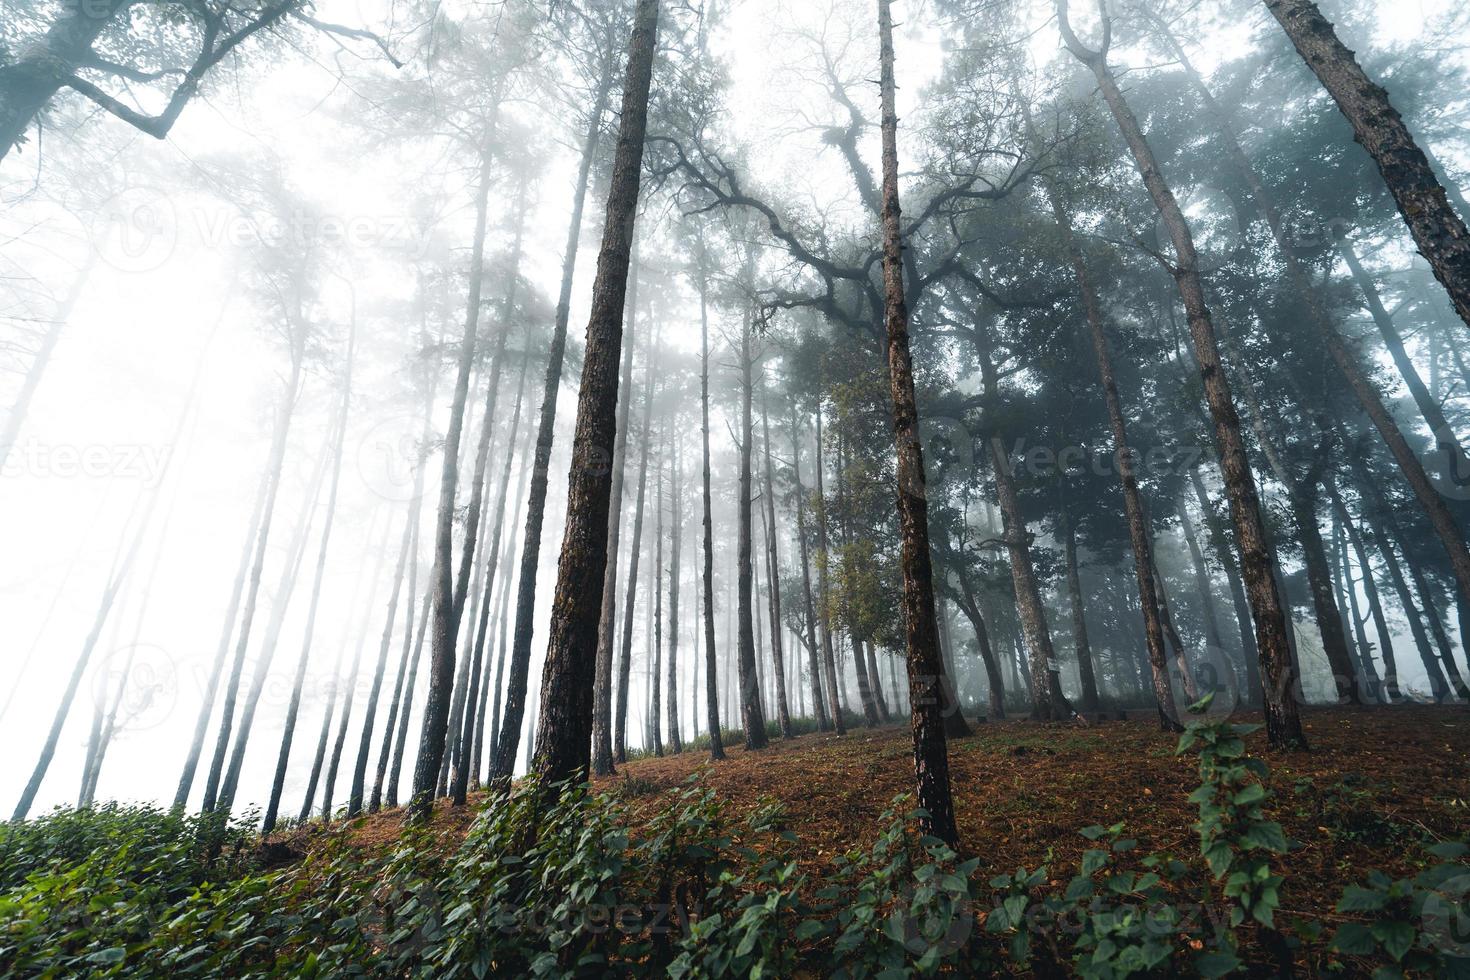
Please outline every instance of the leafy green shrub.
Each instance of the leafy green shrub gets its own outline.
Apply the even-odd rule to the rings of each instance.
[[[1470,846],[1456,841],[1431,846],[1429,852],[1441,861],[1412,878],[1395,880],[1378,871],[1371,872],[1363,884],[1347,886],[1337,906],[1337,912],[1357,918],[1338,926],[1331,945],[1338,952],[1352,956],[1385,958],[1389,961],[1372,972],[1375,980],[1415,975],[1456,978],[1470,978],[1470,933],[1465,929],[1470,920]]]

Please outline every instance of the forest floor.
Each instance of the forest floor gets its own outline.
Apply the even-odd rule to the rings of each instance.
[[[1263,732],[1249,736],[1249,750],[1271,766],[1269,815],[1280,822],[1292,842],[1291,855],[1277,860],[1287,874],[1280,911],[1331,923],[1341,889],[1376,868],[1396,878],[1411,875],[1424,865],[1423,844],[1464,837],[1470,825],[1470,711],[1462,707],[1402,706],[1361,710],[1308,710],[1303,719],[1313,751],[1287,755],[1267,752]],[[1167,850],[1187,860],[1198,853],[1195,806],[1186,799],[1199,783],[1195,754],[1175,755],[1177,740],[1143,719],[1082,724],[1011,721],[976,725],[974,736],[950,742],[950,767],[962,849],[981,860],[975,879],[1048,864],[1051,880],[1067,882],[1091,843],[1078,833],[1085,826],[1123,822],[1143,853]],[[594,786],[618,794],[639,821],[667,804],[667,790],[679,788],[695,774],[740,816],[773,798],[783,804],[796,837],[793,855],[817,882],[834,857],[872,845],[894,796],[912,790],[911,744],[907,727],[800,736],[751,753],[736,744],[725,761],[711,767],[704,752],[634,760]],[[363,844],[386,843],[396,836],[402,814],[392,810],[369,818],[357,830]],[[445,811],[435,819],[447,839],[461,835],[475,808]]]

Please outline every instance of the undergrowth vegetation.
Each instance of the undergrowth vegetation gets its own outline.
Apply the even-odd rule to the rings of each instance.
[[[108,805],[0,827],[0,975],[7,977],[205,976],[396,977],[814,976],[899,978],[953,972],[1095,977],[1204,976],[1291,970],[1304,943],[1328,944],[1336,966],[1349,975],[1470,977],[1467,848],[1451,841],[1427,847],[1419,874],[1399,880],[1375,872],[1343,892],[1329,922],[1284,911],[1291,884],[1283,858],[1294,846],[1270,814],[1276,803],[1265,764],[1245,753],[1246,726],[1213,721],[1194,725],[1182,736],[1178,751],[1198,753],[1196,845],[1186,854],[1143,850],[1122,823],[1082,829],[1092,846],[1069,876],[1045,865],[979,880],[978,863],[917,832],[917,813],[904,797],[894,800],[872,845],[837,857],[827,869],[802,868],[791,854],[797,837],[782,806],[772,799],[739,816],[696,778],[635,820],[628,794],[594,794],[584,785],[544,785],[531,778],[487,801],[462,841],[411,828],[386,851],[354,843],[351,825],[316,832],[305,858],[280,868],[242,822],[228,826],[164,811]]]

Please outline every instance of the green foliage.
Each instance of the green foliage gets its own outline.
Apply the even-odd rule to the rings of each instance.
[[[1200,850],[1215,881],[1223,881],[1223,895],[1236,901],[1230,912],[1230,926],[1238,926],[1249,917],[1272,930],[1283,878],[1272,871],[1269,855],[1285,853],[1289,845],[1280,824],[1267,818],[1265,808],[1273,796],[1265,782],[1270,772],[1263,761],[1246,756],[1244,737],[1261,726],[1233,724],[1223,720],[1193,724],[1180,737],[1178,752],[1198,747],[1201,785],[1188,799],[1199,807],[1199,820],[1193,825],[1200,839]],[[1212,694],[1189,709],[1202,715],[1212,699]]]
[[[1338,926],[1333,936],[1331,948],[1345,955],[1388,961],[1373,971],[1375,980],[1415,975],[1460,978],[1470,977],[1470,935],[1465,928],[1470,918],[1470,846],[1457,842],[1437,844],[1428,849],[1438,862],[1412,878],[1395,880],[1379,871],[1370,872],[1365,882],[1346,888],[1335,910],[1353,919]]]
[[[246,829],[144,808],[61,811],[28,824],[9,825],[0,841],[8,872],[25,878],[0,894],[0,976],[75,977],[588,977],[666,975],[677,978],[819,976],[893,978],[1001,972],[1005,959],[1028,973],[1106,979],[1148,976],[1221,976],[1247,968],[1239,943],[1249,928],[1279,965],[1286,940],[1272,925],[1282,879],[1267,863],[1286,843],[1268,815],[1267,771],[1245,755],[1242,727],[1214,721],[1191,726],[1180,747],[1199,749],[1202,786],[1196,793],[1201,860],[1191,863],[1164,852],[1142,854],[1121,823],[1082,830],[1091,844],[1065,886],[1052,880],[1048,866],[992,877],[985,892],[973,881],[978,864],[922,833],[908,797],[898,796],[884,814],[874,844],[839,857],[820,882],[793,859],[797,838],[780,803],[763,799],[744,820],[733,820],[699,773],[634,821],[623,799],[576,784],[548,786],[530,778],[487,800],[462,841],[448,841],[429,828],[408,828],[387,854],[355,847],[350,826],[318,837],[303,860],[276,871],[260,868]],[[1470,863],[1462,843],[1432,847],[1437,862],[1412,878],[1394,880],[1377,872],[1343,892],[1331,948],[1364,974],[1470,977],[1464,926],[1469,919]],[[222,834],[229,845],[212,861],[207,844]],[[1319,923],[1296,923],[1299,931],[1323,933]]]
[[[925,816],[922,810],[902,811],[912,801],[904,794],[896,798],[880,819],[880,835],[870,851],[856,851],[838,859],[831,884],[816,894],[823,917],[822,934],[813,925],[805,928],[813,935],[835,933],[836,976],[849,978],[931,976],[947,965],[974,966],[972,940],[977,902],[970,882],[979,859],[963,861],[942,841],[919,832],[919,820]]]

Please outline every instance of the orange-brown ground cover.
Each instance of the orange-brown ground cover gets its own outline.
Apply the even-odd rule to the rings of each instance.
[[[1250,749],[1271,765],[1272,810],[1294,845],[1277,863],[1287,876],[1281,914],[1301,914],[1331,924],[1340,889],[1375,867],[1398,878],[1424,866],[1421,842],[1470,836],[1470,711],[1462,707],[1401,707],[1360,710],[1312,710],[1304,715],[1312,752],[1287,755],[1268,753],[1260,733],[1249,738]],[[1065,885],[1089,843],[1077,833],[1085,826],[1123,821],[1143,852],[1166,850],[1190,859],[1198,852],[1189,793],[1198,785],[1195,756],[1175,754],[1176,739],[1143,720],[1094,724],[1013,722],[978,725],[975,736],[950,743],[950,763],[962,849],[980,858],[980,887],[991,874],[1049,863],[1052,878]],[[768,797],[783,803],[798,839],[794,854],[816,882],[834,855],[873,844],[881,815],[896,794],[909,791],[912,773],[908,729],[891,727],[779,741],[759,753],[731,747],[728,760],[714,766],[696,752],[629,762],[613,777],[595,780],[598,789],[619,792],[639,818],[668,803],[665,790],[678,788],[695,773],[739,814]],[[357,834],[367,847],[390,841],[398,832],[402,814],[392,810],[365,820]],[[441,808],[434,821],[447,838],[463,833],[474,808]]]

